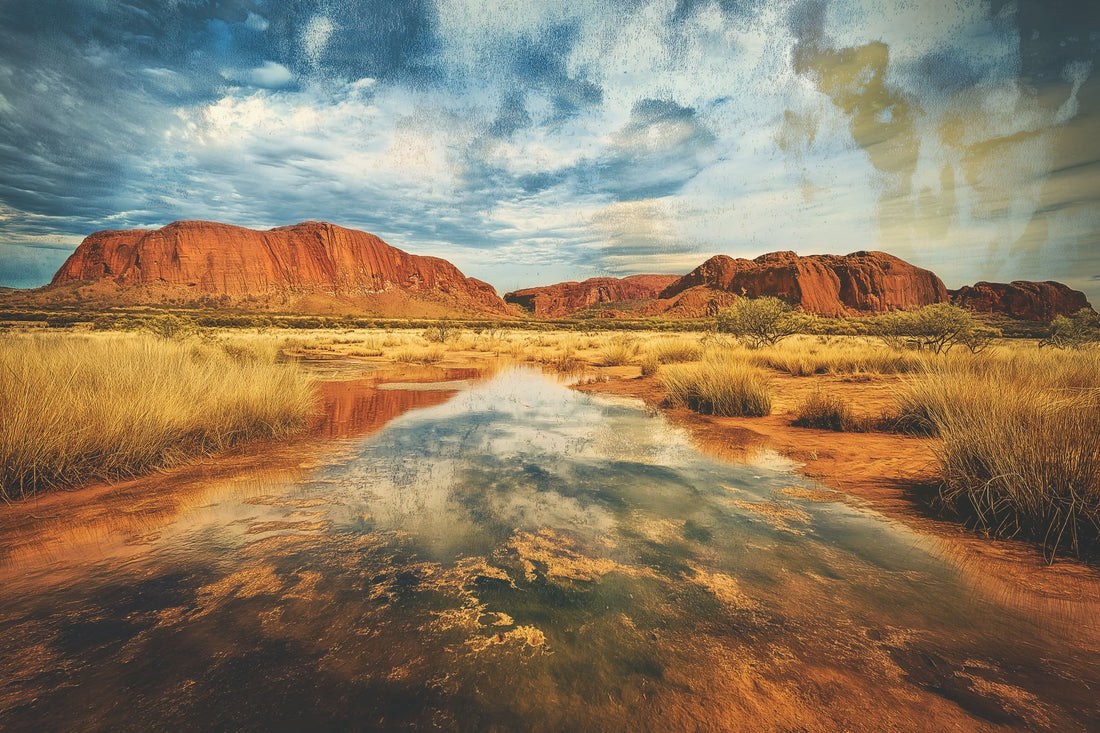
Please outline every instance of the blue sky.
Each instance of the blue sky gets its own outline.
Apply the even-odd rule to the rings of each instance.
[[[1100,300],[1100,5],[1094,2],[903,0],[662,0],[525,2],[444,0],[311,2],[288,0],[1,0],[0,5],[0,286],[41,286],[83,237],[96,230],[155,227],[180,219],[208,219],[263,229],[312,219],[365,229],[408,251],[445,257],[500,290],[601,275],[688,271],[715,253],[749,257],[784,248],[804,254],[881,249],[938,272],[950,288],[979,280],[1058,279]]]

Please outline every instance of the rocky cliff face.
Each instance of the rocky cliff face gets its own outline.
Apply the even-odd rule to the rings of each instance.
[[[751,297],[776,296],[809,312],[825,316],[853,315],[884,312],[897,309],[914,309],[928,304],[947,301],[949,296],[943,283],[934,273],[914,266],[894,256],[880,252],[858,252],[844,256],[828,255],[799,256],[793,252],[776,252],[763,255],[752,260],[736,259],[721,255],[712,258],[664,290],[659,298],[673,302],[683,301],[682,294],[694,288]]]
[[[183,221],[152,231],[99,232],[87,237],[56,274],[51,285],[107,278],[124,287],[165,286],[197,293],[238,297],[276,294],[302,296],[318,294],[344,298],[367,297],[388,292],[440,296],[472,311],[506,314],[512,311],[488,284],[463,275],[455,266],[443,259],[413,255],[392,247],[374,235],[325,223],[309,222],[263,231],[203,221]]]
[[[123,230],[119,231],[99,231],[88,236],[55,274],[51,284],[103,278],[113,278],[126,269],[135,246],[145,235],[150,233],[146,230]]]
[[[1017,281],[1010,283],[992,283],[983,281],[971,286],[965,286],[956,291],[952,291],[952,302],[977,312],[1000,314],[1024,320],[1051,320],[1060,315],[1069,315],[1083,308],[1092,308],[1085,294],[1058,282],[1049,281],[1045,282]]]
[[[650,299],[654,298],[665,288],[681,278],[675,275],[637,275],[621,279],[608,277],[594,278],[579,282],[565,282],[552,285],[525,289],[509,293],[504,296],[506,302],[518,305],[540,318],[557,318],[569,315],[600,303],[615,303]]]

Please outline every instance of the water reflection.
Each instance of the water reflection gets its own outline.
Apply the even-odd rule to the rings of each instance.
[[[332,389],[333,415],[323,433],[344,438],[285,472],[256,471],[206,483],[203,495],[122,556],[115,552],[67,554],[46,568],[24,557],[7,573],[0,608],[0,719],[16,728],[305,727],[579,730],[982,729],[1085,729],[1100,709],[1087,687],[1100,681],[1094,645],[1071,643],[1065,630],[988,598],[967,575],[940,561],[930,541],[876,515],[852,508],[768,455],[753,464],[728,465],[698,454],[683,432],[632,404],[581,396],[529,370],[509,370],[482,384],[444,373],[446,391],[395,374],[387,390],[352,381]]]

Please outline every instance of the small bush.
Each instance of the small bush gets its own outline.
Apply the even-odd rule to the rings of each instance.
[[[144,324],[145,329],[159,338],[169,340],[186,338],[195,332],[197,327],[194,321],[186,316],[182,317],[171,314],[165,314],[147,320]]]
[[[711,414],[721,416],[749,416],[756,417],[768,415],[771,410],[771,400],[768,381],[761,371],[741,361],[727,358],[712,357],[698,363],[669,365],[661,369],[659,377],[670,402],[675,405],[685,406],[702,414]]]
[[[980,323],[969,310],[947,303],[935,303],[910,312],[897,311],[872,318],[871,322],[874,333],[893,349],[915,348],[938,354],[947,354],[957,345],[964,345],[973,353],[984,351],[1003,335],[999,330]]]
[[[438,324],[425,329],[423,333],[424,338],[430,343],[444,343],[449,339],[457,335],[459,329],[449,324]]]

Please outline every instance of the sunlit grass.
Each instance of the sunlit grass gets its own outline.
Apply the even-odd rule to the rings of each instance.
[[[799,404],[796,411],[797,416],[792,424],[796,426],[826,430],[841,431],[851,431],[861,429],[864,425],[855,418],[849,403],[842,398],[819,389],[816,389],[804,398]]]
[[[638,339],[632,336],[617,335],[610,338],[600,347],[602,364],[608,366],[620,366],[632,363],[638,355],[640,348]]]
[[[217,451],[241,442],[284,435],[304,426],[314,405],[310,380],[292,364],[277,362],[278,348],[260,345],[260,339],[241,339],[225,342],[169,341],[142,334],[58,334],[39,336],[6,336],[0,344],[0,496],[13,499],[50,487],[135,475],[194,455]]]
[[[808,376],[822,374],[888,374],[911,373],[921,368],[927,357],[914,351],[897,351],[871,340],[859,337],[828,337],[801,336],[791,338],[774,346],[747,352],[745,356],[758,365],[788,373],[794,376]]]
[[[724,416],[764,416],[771,412],[771,398],[767,379],[763,372],[742,360],[721,355],[711,354],[701,362],[669,365],[660,369],[659,378],[670,402],[675,405],[685,406],[700,413]]]
[[[910,382],[899,398],[902,424],[939,436],[943,443],[936,449],[942,481],[942,502],[998,535],[1025,537],[1041,541],[1050,557],[1060,551],[1082,554],[1095,551],[1100,537],[1100,357],[1095,354],[1065,354],[1023,349],[938,362]]]

